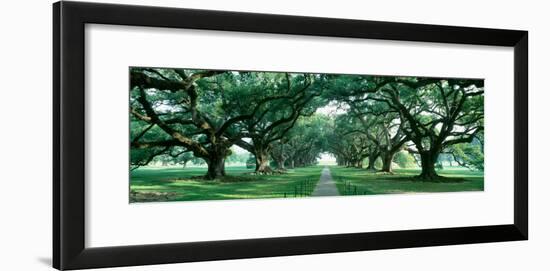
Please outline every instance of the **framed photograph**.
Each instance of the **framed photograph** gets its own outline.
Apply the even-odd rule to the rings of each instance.
[[[528,31],[383,22],[154,7],[72,2],[63,1],[53,4],[53,102],[53,189],[53,266],[59,270],[370,250],[524,240],[528,238],[527,81]]]

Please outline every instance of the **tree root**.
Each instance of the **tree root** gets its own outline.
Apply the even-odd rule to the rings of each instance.
[[[249,173],[251,175],[271,175],[286,174],[287,172],[287,170],[285,169],[276,169],[274,170],[270,168],[260,171],[257,171]]]

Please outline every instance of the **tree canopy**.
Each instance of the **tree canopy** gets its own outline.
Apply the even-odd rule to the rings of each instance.
[[[274,172],[268,162],[273,160],[278,172],[290,168],[315,164],[322,153],[332,153],[341,166],[363,167],[364,161],[368,161],[367,169],[375,171],[375,161],[381,160],[381,171],[392,173],[392,164],[411,164],[411,158],[423,168],[419,180],[432,181],[438,178],[435,166],[441,155],[450,155],[457,164],[476,170],[483,170],[484,88],[483,79],[456,79],[390,76],[346,75],[270,72],[260,72],[130,67],[130,124],[131,168],[147,165],[156,159],[184,165],[192,159],[201,159],[209,166],[205,179],[214,179],[225,174],[224,163],[233,154],[232,149],[237,146],[251,153],[255,160],[257,174],[270,174]],[[324,112],[331,109],[332,113]]]

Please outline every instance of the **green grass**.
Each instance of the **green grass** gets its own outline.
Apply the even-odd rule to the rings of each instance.
[[[322,167],[317,166],[290,170],[286,174],[270,175],[250,175],[251,170],[244,167],[226,167],[226,173],[227,177],[212,181],[208,181],[198,178],[206,173],[206,168],[140,168],[131,172],[130,188],[131,192],[130,197],[130,202],[169,201],[216,200],[229,199],[281,198],[285,196],[293,198],[296,192],[300,196],[309,196],[313,190],[319,179]]]
[[[483,191],[484,187],[484,178],[483,172],[472,171],[462,168],[448,168],[438,171],[439,175],[449,178],[447,182],[422,182],[412,178],[420,173],[420,169],[395,169],[395,174],[385,174],[366,171],[365,169],[347,168],[334,166],[330,167],[331,173],[339,191],[342,195],[357,194],[363,195],[386,194],[411,193],[442,192],[473,191]]]
[[[210,200],[241,199],[278,198],[300,196],[310,196],[319,179],[323,166],[315,166],[290,170],[286,174],[272,175],[251,175],[252,170],[241,167],[226,167],[226,177],[211,181],[207,181],[200,178],[206,173],[206,168],[202,167],[178,168],[140,168],[131,172],[130,190],[130,202]],[[442,176],[450,178],[443,182],[422,182],[412,178],[420,173],[420,169],[396,169],[393,175],[370,172],[364,169],[350,168],[331,166],[330,170],[333,178],[341,195],[359,194],[364,195],[439,192],[472,191],[484,191],[483,172],[476,172],[461,168],[446,168],[437,172]]]

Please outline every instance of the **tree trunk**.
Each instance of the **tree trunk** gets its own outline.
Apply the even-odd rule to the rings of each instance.
[[[292,160],[291,158],[290,167],[292,169],[295,167],[294,164],[295,163],[293,158]]]
[[[421,180],[426,181],[433,181],[438,179],[439,177],[436,172],[435,168],[435,164],[438,156],[438,153],[433,151],[424,151],[420,153],[422,170],[420,175],[418,176]]]
[[[285,160],[287,159],[279,158],[281,159],[277,159],[277,166],[279,170],[285,170]]]
[[[258,149],[256,153],[256,168],[255,172],[257,173],[264,174],[268,174],[273,172],[269,165],[269,156],[266,150],[264,149]]]
[[[225,159],[223,155],[214,155],[207,159],[208,170],[206,175],[205,178],[206,179],[210,180],[215,179],[221,176],[225,176]]]
[[[382,165],[382,170],[383,172],[392,173],[392,163],[395,153],[394,153],[390,151],[383,153],[382,157],[383,167]]]
[[[356,166],[357,168],[362,169],[363,167],[363,160],[361,159],[356,162]]]
[[[375,171],[375,163],[379,155],[378,153],[371,153],[368,158],[368,163],[367,170],[371,171]]]
[[[346,160],[345,162],[345,166],[349,168],[349,167],[353,167],[355,166],[355,162],[352,160]]]
[[[295,167],[302,167],[303,165],[302,159],[300,158],[296,159],[296,160],[294,164]]]

